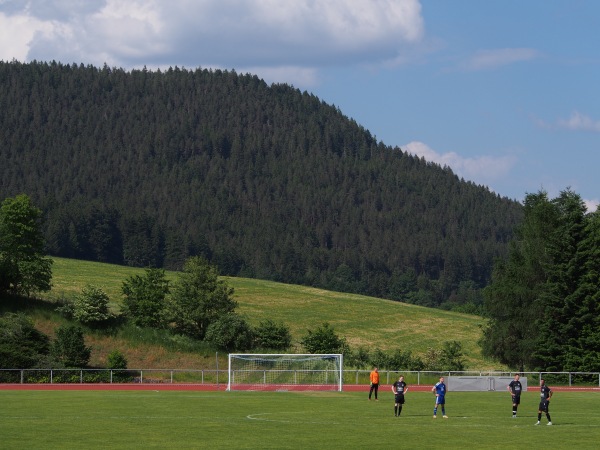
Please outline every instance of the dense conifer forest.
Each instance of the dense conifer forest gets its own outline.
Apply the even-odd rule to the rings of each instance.
[[[180,268],[187,257],[199,254],[218,266],[222,274],[267,279],[366,294],[424,305],[470,310],[482,304],[480,289],[489,283],[495,258],[506,255],[508,242],[522,215],[522,205],[455,176],[451,169],[430,163],[384,144],[334,106],[288,85],[268,85],[257,77],[229,71],[173,68],[162,71],[136,70],[39,62],[25,63],[0,61],[0,199],[26,193],[45,214],[44,232],[50,255],[148,267]]]

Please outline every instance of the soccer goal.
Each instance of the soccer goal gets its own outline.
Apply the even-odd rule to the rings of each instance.
[[[343,359],[343,354],[229,354],[227,390],[323,390],[342,391]]]

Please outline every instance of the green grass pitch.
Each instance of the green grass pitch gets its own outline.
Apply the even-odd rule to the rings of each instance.
[[[517,420],[511,418],[511,401],[508,392],[477,393],[449,392],[447,396],[447,418],[432,419],[434,396],[430,393],[409,391],[401,418],[393,417],[393,393],[380,391],[380,401],[368,401],[366,392],[274,392],[124,391],[0,391],[0,411],[1,449],[177,448],[233,448],[240,449],[291,448],[446,448],[597,448],[600,438],[600,392],[555,392],[550,409],[554,426],[548,427],[544,415],[540,426],[536,426],[538,397],[536,391],[524,393]]]

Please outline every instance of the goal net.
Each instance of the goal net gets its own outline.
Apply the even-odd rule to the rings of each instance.
[[[343,355],[339,354],[229,354],[227,390],[327,390],[342,391],[342,373]]]

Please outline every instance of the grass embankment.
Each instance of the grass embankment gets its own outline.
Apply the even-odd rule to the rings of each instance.
[[[291,351],[302,352],[299,341],[308,329],[314,329],[326,321],[334,327],[337,333],[346,337],[352,348],[362,346],[372,349],[411,351],[415,355],[422,355],[430,348],[440,348],[445,341],[456,340],[462,343],[467,368],[478,369],[501,368],[482,357],[477,342],[481,334],[482,317],[444,311],[364,296],[254,279],[227,277],[226,281],[235,291],[234,296],[239,305],[238,312],[246,316],[253,326],[268,318],[284,323],[290,328],[295,348]],[[93,348],[91,365],[104,366],[107,353],[115,349],[124,352],[131,368],[215,368],[215,356],[201,346],[180,352],[181,345],[159,333],[129,327],[109,335],[93,332],[86,335],[86,343]],[[47,301],[73,297],[87,284],[93,284],[103,289],[110,297],[112,310],[119,311],[122,300],[121,289],[122,283],[128,276],[144,273],[143,269],[84,261],[54,258],[52,291],[45,296]],[[52,336],[55,327],[65,321],[48,307],[31,309],[30,312],[40,329]],[[176,272],[167,272],[167,278],[176,280]]]

